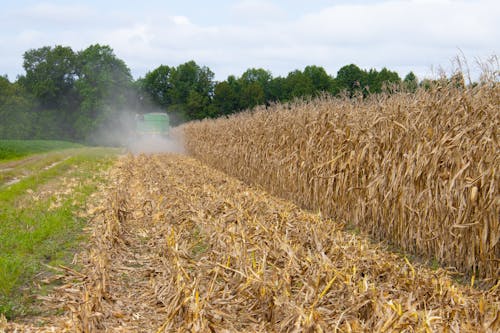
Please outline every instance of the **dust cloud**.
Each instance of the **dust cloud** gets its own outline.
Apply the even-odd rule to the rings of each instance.
[[[137,115],[145,113],[132,110],[121,110],[118,115],[108,118],[100,128],[88,137],[87,142],[93,145],[106,146],[122,147],[128,152],[135,154],[139,154],[144,153],[148,154],[155,153],[164,153],[168,152],[177,153],[184,153],[184,146],[181,138],[171,135],[166,136],[154,135],[140,135],[137,131]],[[147,110],[147,112],[156,112],[152,110]],[[163,111],[155,111],[158,112],[165,112]]]
[[[176,139],[169,137],[163,137],[157,136],[155,137],[141,137],[130,141],[127,147],[128,151],[134,154],[138,154],[143,153],[147,154],[156,153],[164,153],[168,152],[175,153],[184,153],[184,148],[182,144]]]

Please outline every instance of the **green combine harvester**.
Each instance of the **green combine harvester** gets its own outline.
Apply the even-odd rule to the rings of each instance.
[[[165,138],[168,137],[170,128],[170,122],[168,114],[159,112],[152,113],[148,113],[139,115],[136,116],[136,135],[140,138],[144,138],[161,137]]]

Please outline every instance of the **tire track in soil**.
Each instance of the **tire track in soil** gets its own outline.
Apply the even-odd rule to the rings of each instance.
[[[21,176],[16,176],[6,182],[0,186],[8,187],[14,184],[18,183],[24,179],[30,176],[32,174],[25,174]],[[41,167],[41,171],[46,171],[51,169],[61,163],[69,159],[71,157],[67,157],[57,161],[56,161],[42,168]],[[10,170],[12,169],[8,169],[6,170]]]
[[[0,188],[6,188],[21,181],[26,178],[31,176],[39,172],[48,170],[54,167],[70,158],[74,155],[72,152],[56,151],[47,153],[33,155],[22,159],[0,163]],[[44,163],[34,170],[33,166],[38,163]]]

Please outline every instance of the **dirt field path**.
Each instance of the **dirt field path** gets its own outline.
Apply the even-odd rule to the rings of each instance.
[[[42,171],[52,168],[61,162],[76,154],[79,149],[69,149],[41,154],[32,155],[22,159],[5,162],[0,162],[0,187],[5,186],[9,186],[18,182],[25,178]]]
[[[7,324],[7,330],[33,331],[138,332],[326,332],[429,331],[493,332],[500,328],[500,301],[499,284],[484,292],[455,284],[443,270],[432,270],[412,264],[403,257],[393,254],[363,238],[342,231],[343,227],[317,214],[302,211],[289,202],[277,199],[210,168],[191,158],[167,154],[123,158],[110,173],[110,186],[99,193],[95,207],[88,207],[92,241],[76,259],[84,267],[81,272],[64,270],[65,282],[46,302],[65,309],[65,315],[57,318],[37,318],[38,325],[14,323]]]
[[[36,161],[42,158],[44,156],[41,154],[37,155],[32,155],[22,159],[12,161],[4,162],[0,162],[0,172],[7,171],[5,170],[10,170],[21,165],[27,164],[31,162]]]

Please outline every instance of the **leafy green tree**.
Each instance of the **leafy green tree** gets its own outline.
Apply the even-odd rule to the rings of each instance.
[[[267,70],[260,68],[250,68],[243,73],[240,79],[241,84],[244,88],[247,85],[253,85],[254,87],[248,89],[256,91],[255,83],[259,85],[264,95],[264,100],[270,100],[270,84],[273,78],[271,72]],[[263,104],[263,101],[258,102]]]
[[[13,94],[14,96],[15,89],[13,85],[9,80],[7,76],[0,76],[0,106],[5,104],[11,97]]]
[[[24,53],[23,67],[27,74],[18,81],[31,93],[37,98],[43,108],[71,107],[71,101],[75,99],[74,88],[74,83],[76,78],[75,67],[75,54],[71,48],[58,45],[53,47],[46,46],[38,49],[32,49]]]
[[[33,104],[31,129],[33,137],[44,138],[48,137],[81,140],[89,137],[96,129],[115,117],[119,111],[131,101],[132,79],[130,71],[122,60],[117,58],[110,47],[94,44],[76,54],[70,47],[57,46],[51,47],[47,46],[25,52],[23,66],[27,74],[19,78],[19,83],[26,88],[27,93],[32,94],[38,103]]]
[[[75,122],[76,137],[79,139],[87,139],[97,130],[118,118],[119,112],[123,110],[127,103],[128,95],[132,89],[132,76],[129,69],[123,60],[117,58],[112,49],[106,45],[95,44],[90,46],[77,54],[77,72],[78,80],[74,83],[81,98],[81,102],[78,115]]]
[[[300,70],[296,70],[289,73],[286,78],[285,83],[284,95],[286,100],[290,100],[296,98],[313,95],[314,91],[314,87],[312,78],[306,75]]]
[[[189,61],[176,67],[171,79],[173,90],[173,103],[178,104],[185,104],[191,91],[195,91],[201,95],[209,97],[213,95],[214,84],[213,80],[214,74],[208,67],[201,67],[193,61]]]
[[[286,80],[287,79],[280,76],[272,79],[269,85],[269,101],[276,102],[280,101],[284,102],[288,100],[286,94]]]
[[[336,79],[338,86],[339,90],[346,90],[349,96],[353,97],[356,92],[361,92],[367,83],[367,73],[354,64],[351,64],[341,67],[337,73]]]
[[[215,87],[214,92],[213,104],[218,114],[223,115],[227,115],[235,112],[240,110],[240,102],[239,87],[234,76],[228,78],[228,80],[217,83]]]
[[[379,83],[380,81],[381,87],[382,88],[384,88],[384,86],[397,85],[399,85],[402,81],[398,73],[394,71],[391,71],[384,67],[379,73],[378,78]]]
[[[244,108],[252,108],[258,105],[265,104],[265,94],[264,90],[261,85],[257,82],[252,82],[246,84],[242,86],[240,96],[240,105]]]
[[[176,67],[171,67],[163,65],[148,73],[142,82],[141,86],[143,91],[158,105],[172,114],[176,114],[177,119],[182,120],[201,119],[201,118],[213,116],[214,109],[211,105],[214,94],[214,73],[206,66],[201,67],[193,61],[189,61]]]
[[[210,106],[209,96],[203,95],[197,91],[191,90],[188,97],[186,104],[186,112],[189,119],[201,119],[209,117],[213,117],[212,110]]]
[[[0,139],[25,139],[32,138],[34,133],[33,132],[32,125],[34,121],[35,112],[33,110],[36,104],[33,98],[28,94],[23,86],[16,82],[15,83],[11,83],[6,76],[0,76]]]
[[[331,86],[329,91],[331,95],[336,96],[340,94],[341,90],[342,90],[338,81],[335,77],[331,76]]]
[[[371,93],[380,93],[382,90],[382,84],[379,79],[379,72],[375,69],[371,68],[366,74],[366,79],[367,87],[366,89]]]
[[[18,81],[26,88],[27,92],[33,95],[37,99],[36,110],[32,110],[32,136],[39,138],[50,138],[55,137],[67,139],[73,137],[74,130],[73,125],[73,120],[80,101],[74,84],[77,77],[76,72],[76,55],[70,47],[65,47],[58,45],[53,47],[46,46],[36,49],[32,49],[24,53],[24,57],[23,66],[26,72],[26,76],[21,76]]]
[[[403,81],[404,86],[407,90],[411,92],[415,92],[417,89],[419,84],[417,76],[411,71],[405,76],[405,77]]]
[[[162,65],[152,71],[147,73],[145,77],[143,82],[142,87],[149,95],[155,103],[164,108],[166,108],[173,103],[173,95],[172,97],[173,90],[172,75],[175,69],[164,65]]]
[[[327,73],[323,67],[316,66],[306,66],[303,72],[304,76],[308,78],[312,83],[313,91],[316,96],[318,93],[331,91],[333,84],[333,79]]]
[[[384,67],[380,72],[374,69],[370,69],[366,76],[367,89],[369,93],[378,93],[382,92],[386,88],[392,85],[397,85],[402,82],[397,72],[391,71]]]
[[[261,68],[250,68],[243,73],[241,77],[241,81],[243,82],[250,83],[257,82],[263,87],[267,86],[272,79],[272,75],[271,72]]]

